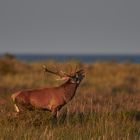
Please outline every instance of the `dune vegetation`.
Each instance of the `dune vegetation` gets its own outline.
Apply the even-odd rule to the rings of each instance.
[[[104,62],[99,61],[91,63],[84,63],[74,60],[63,62],[59,62],[52,60],[46,61],[28,62],[23,62],[9,56],[0,58],[0,128],[0,139],[3,140],[13,139],[14,140],[139,140],[140,138],[140,64],[136,64],[129,62],[117,63],[119,62],[111,61]],[[85,69],[86,76],[80,85],[73,100],[63,107],[60,113],[58,120],[52,120],[50,112],[38,111],[27,111],[15,116],[13,104],[10,98],[11,94],[19,90],[45,87],[58,86],[65,81],[57,81],[57,76],[48,73],[44,73],[42,67],[43,63],[51,69],[55,70],[56,68],[65,71],[69,73],[77,67]]]

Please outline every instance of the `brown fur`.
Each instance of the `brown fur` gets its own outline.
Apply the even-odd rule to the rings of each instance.
[[[70,79],[69,78],[66,82],[58,87],[46,88],[39,89],[27,90],[17,92],[13,94],[12,95],[11,97],[15,105],[15,108],[18,113],[26,108],[31,109],[35,108],[37,109],[41,109],[51,111],[54,116],[56,116],[59,110],[73,98],[75,94],[77,88],[80,82],[78,83],[72,83]]]

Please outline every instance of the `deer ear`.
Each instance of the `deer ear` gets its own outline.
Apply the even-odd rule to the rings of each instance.
[[[42,67],[43,71],[46,71],[46,66],[44,64]]]

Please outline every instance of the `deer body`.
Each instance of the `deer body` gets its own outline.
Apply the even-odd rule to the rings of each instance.
[[[38,89],[28,90],[20,91],[15,93],[11,96],[13,101],[14,101],[15,108],[17,112],[19,112],[25,109],[25,108],[30,109],[39,109],[51,111],[54,116],[56,116],[59,110],[73,98],[75,94],[76,90],[80,83],[81,82],[73,82],[73,80],[71,76],[64,84],[63,84],[57,87],[46,88]],[[75,76],[73,77],[74,79],[75,77]],[[82,72],[81,74],[83,74]]]

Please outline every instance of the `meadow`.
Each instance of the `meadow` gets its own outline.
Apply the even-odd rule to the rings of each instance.
[[[140,138],[140,64],[136,64],[128,62],[119,63],[115,61],[99,61],[92,63],[84,63],[74,60],[63,62],[59,62],[52,60],[47,61],[25,62],[19,61],[14,58],[4,57],[0,59],[0,140],[139,140]],[[56,68],[65,71],[69,73],[77,66],[85,69],[86,76],[80,85],[73,100],[63,107],[61,111],[58,120],[52,120],[50,112],[38,111],[27,111],[15,116],[13,104],[10,98],[11,94],[19,90],[26,89],[45,87],[58,86],[65,81],[57,81],[57,76],[52,75],[48,73],[44,73],[42,67],[45,64],[50,68],[55,70]]]

